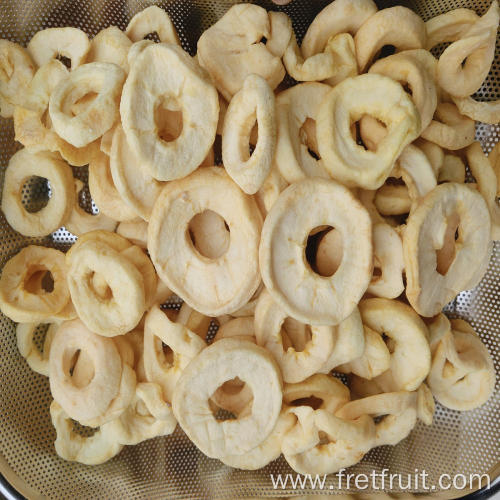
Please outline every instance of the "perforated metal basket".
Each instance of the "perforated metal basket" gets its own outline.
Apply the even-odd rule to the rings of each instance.
[[[134,447],[127,447],[109,463],[92,467],[66,462],[56,456],[53,446],[55,434],[50,422],[49,409],[51,397],[47,378],[32,372],[17,351],[14,324],[0,314],[0,471],[5,479],[0,489],[7,495],[21,494],[30,498],[186,498],[280,497],[311,493],[320,494],[326,492],[285,489],[273,490],[270,474],[293,472],[282,458],[255,472],[234,470],[202,455],[178,427],[173,435],[148,441]],[[495,393],[486,405],[474,411],[456,412],[437,405],[434,424],[430,427],[419,424],[409,437],[394,447],[385,446],[374,449],[351,472],[368,473],[388,468],[390,473],[412,474],[415,469],[427,471],[430,485],[437,485],[440,474],[490,473],[492,483],[499,476],[500,404],[498,379]],[[133,14],[155,2],[167,10],[177,29],[184,49],[195,55],[197,38],[234,3],[227,0],[180,0],[157,2],[138,0],[0,0],[0,37],[26,45],[36,31],[49,27],[74,26],[83,29],[91,38],[100,30],[111,25],[124,29]],[[487,274],[476,289],[461,294],[447,309],[448,313],[470,321],[487,346],[500,373],[499,329],[500,325],[500,245],[496,244]],[[0,267],[23,247],[30,243],[44,244],[65,250],[76,238],[62,228],[43,240],[26,238],[13,231],[0,212]],[[491,0],[416,0],[407,2],[379,2],[379,8],[401,3],[417,11],[425,19],[458,7],[470,7],[483,14]],[[267,1],[255,2],[269,9],[282,10],[291,16],[299,41],[314,17],[330,1],[326,0],[295,0],[291,5],[280,8]],[[0,186],[9,159],[20,146],[14,140],[13,121],[0,118]],[[497,52],[491,73],[477,97],[482,100],[500,99],[500,61]],[[47,196],[46,185],[38,180],[25,189],[25,203],[34,210]],[[488,152],[499,139],[500,126],[477,126],[477,137]],[[90,210],[92,202],[86,190],[80,197],[81,204]],[[443,493],[436,490],[433,496],[458,497],[462,492],[453,490]],[[74,168],[75,175],[86,181],[86,168]],[[355,493],[353,488],[346,491],[330,490],[325,493]],[[374,488],[363,493],[375,493]]]

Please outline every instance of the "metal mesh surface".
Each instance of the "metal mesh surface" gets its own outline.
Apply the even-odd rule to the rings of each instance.
[[[14,324],[0,314],[0,453],[8,465],[0,468],[5,475],[15,475],[21,484],[45,497],[56,498],[222,498],[293,495],[301,492],[289,490],[273,490],[269,474],[293,472],[281,458],[255,473],[234,470],[202,455],[178,428],[173,435],[148,441],[134,447],[127,447],[109,463],[92,467],[66,462],[58,458],[53,448],[55,433],[50,423],[49,408],[51,398],[47,378],[32,372],[17,351]],[[498,379],[495,394],[482,408],[467,412],[456,412],[437,405],[434,425],[429,427],[419,424],[409,437],[395,447],[381,447],[373,450],[351,471],[367,473],[387,467],[391,473],[411,473],[416,468],[428,471],[430,483],[436,484],[440,473],[485,473],[500,461],[498,445],[500,430],[498,411],[500,400]],[[180,0],[157,2],[134,0],[85,0],[80,2],[60,0],[0,1],[0,37],[25,45],[36,31],[47,27],[74,26],[83,29],[90,37],[111,24],[124,29],[132,15],[152,3],[157,3],[167,10],[177,28],[183,47],[194,55],[199,35],[222,15],[234,2],[211,0]],[[476,289],[461,294],[447,309],[450,314],[467,319],[482,337],[494,359],[496,370],[500,374],[500,349],[498,343],[500,312],[498,305],[500,290],[500,243],[496,245],[487,275]],[[23,247],[31,243],[43,244],[65,250],[76,238],[63,228],[43,239],[26,238],[13,231],[0,213],[0,267]],[[269,9],[283,10],[291,16],[299,41],[316,14],[328,1],[296,0],[287,7],[279,8],[268,2],[256,2]],[[425,19],[457,7],[470,7],[483,14],[490,2],[469,0],[419,0],[403,3],[413,8]],[[9,159],[19,146],[14,140],[12,120],[0,119],[0,186]],[[490,77],[476,97],[483,100],[499,99],[499,43]],[[26,204],[34,211],[48,195],[49,186],[38,178],[26,187]],[[477,136],[488,152],[499,139],[500,126],[478,125]],[[90,194],[86,190],[79,198],[87,210],[92,211]],[[74,168],[75,175],[86,182],[87,168]]]

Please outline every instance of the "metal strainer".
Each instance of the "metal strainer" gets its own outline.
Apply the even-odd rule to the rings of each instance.
[[[173,435],[148,441],[134,447],[127,447],[109,463],[92,467],[66,462],[58,458],[53,447],[55,433],[50,422],[49,407],[51,397],[47,378],[32,372],[17,351],[14,323],[0,314],[0,472],[14,488],[29,498],[221,498],[277,496],[305,494],[304,490],[274,489],[269,475],[292,472],[283,459],[279,459],[260,471],[250,472],[234,470],[202,455],[178,428]],[[434,425],[429,427],[419,424],[409,437],[395,447],[386,446],[374,449],[351,471],[369,474],[372,469],[380,471],[385,467],[392,473],[413,473],[415,469],[427,471],[430,484],[437,485],[440,474],[490,473],[492,482],[500,475],[499,439],[500,435],[500,387],[497,379],[495,393],[484,407],[468,412],[456,412],[437,405]],[[227,0],[179,0],[152,2],[141,0],[0,0],[0,37],[25,45],[37,31],[49,27],[74,26],[82,29],[91,37],[106,26],[115,25],[124,30],[133,14],[155,2],[167,11],[178,31],[183,47],[195,55],[196,42],[202,31],[215,22],[234,2]],[[500,327],[500,244],[496,243],[487,275],[477,288],[463,293],[447,307],[448,314],[469,320],[487,346],[500,374],[500,349],[498,339]],[[13,231],[0,213],[0,267],[23,247],[31,243],[43,244],[65,250],[76,238],[63,228],[44,239],[26,238]],[[457,7],[470,7],[483,14],[491,0],[415,0],[407,2],[379,2],[379,8],[402,3],[414,9],[424,20]],[[269,9],[282,10],[291,16],[297,37],[301,39],[313,18],[329,1],[296,0],[286,7],[277,7],[265,0],[255,2]],[[0,186],[9,159],[20,146],[14,142],[13,121],[0,118]],[[500,99],[500,63],[498,42],[496,58],[488,79],[476,97],[482,100]],[[39,179],[25,187],[25,204],[30,210],[40,206],[49,193],[46,182]],[[487,152],[499,140],[500,126],[477,125],[477,137]],[[87,192],[80,196],[80,202],[88,211],[93,209]],[[75,168],[75,175],[86,181],[86,168]],[[457,491],[446,496],[461,496]],[[343,493],[354,493],[353,488]]]

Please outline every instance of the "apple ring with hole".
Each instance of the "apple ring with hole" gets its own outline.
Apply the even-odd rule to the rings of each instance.
[[[310,178],[291,185],[281,194],[266,218],[262,230],[259,255],[262,279],[273,300],[290,316],[305,324],[318,325],[336,325],[349,316],[368,287],[372,274],[372,224],[368,212],[346,187],[331,180]],[[306,248],[309,234],[329,226],[341,232],[343,245],[343,258],[337,270],[331,277],[324,277],[313,271],[306,259]]]
[[[255,470],[260,469],[279,457],[281,453],[281,447],[284,436],[291,428],[295,423],[296,419],[293,414],[289,413],[287,409],[283,409],[280,414],[274,428],[268,437],[259,445],[245,454],[239,455],[228,455],[219,459],[225,464],[231,467],[244,470]]]
[[[325,363],[331,354],[334,346],[334,328],[330,326],[310,326],[310,340],[306,341],[303,350],[297,350],[293,345],[286,347],[282,332],[284,322],[288,314],[276,303],[266,289],[260,295],[255,312],[255,334],[258,344],[264,347],[273,355],[280,367],[284,382],[291,383],[297,383],[316,373],[319,367]]]
[[[343,33],[349,33],[353,36],[365,22],[377,12],[377,5],[371,0],[336,0],[328,5],[322,10],[317,15],[309,26],[302,42],[301,49],[305,59],[317,54],[323,52],[329,39],[333,36]]]
[[[386,343],[390,353],[390,368],[374,379],[384,388],[384,392],[404,391],[411,391],[416,390],[428,375],[430,367],[431,357],[428,339],[428,330],[424,322],[412,308],[395,300],[380,298],[370,298],[360,302],[359,307],[364,325],[377,332],[380,336],[385,335],[387,339]]]
[[[49,358],[52,341],[58,327],[55,323],[49,325],[45,335],[42,352],[35,346],[34,338],[36,331],[40,324],[34,323],[18,323],[16,327],[16,332],[17,346],[20,353],[26,360],[30,368],[39,374],[49,376]]]
[[[252,390],[243,381],[235,379],[226,382],[216,390],[211,399],[216,406],[237,415],[242,414],[249,406],[253,398]],[[220,326],[213,340],[215,342],[224,338],[235,338],[251,342],[256,343],[254,328],[254,317],[241,317],[232,319]]]
[[[149,220],[154,204],[160,193],[162,184],[149,174],[148,170],[144,168],[134,151],[129,145],[121,125],[117,125],[113,137],[109,163],[114,186],[125,203],[142,218],[147,221]]]
[[[222,158],[225,169],[229,175],[246,194],[254,194],[259,190],[269,173],[274,155],[276,143],[276,125],[274,93],[265,79],[258,75],[250,74],[245,80],[241,89],[232,97],[225,116],[222,137]],[[254,151],[250,156],[248,143],[251,131],[256,122],[259,132]]]
[[[69,261],[68,284],[71,294],[72,301],[79,316],[89,329],[98,334],[108,337],[120,335],[132,330],[139,322],[146,308],[145,285],[146,280],[131,260],[105,243],[95,240],[89,240],[81,244],[77,249],[73,250]],[[96,275],[100,276],[106,284],[104,296],[98,291],[91,279]]]
[[[462,149],[468,146],[474,141],[475,133],[475,121],[461,114],[455,104],[443,102],[438,104],[434,118],[426,129],[422,131],[421,137],[436,144],[444,149],[455,150]]]
[[[269,40],[271,33],[270,19],[266,10],[258,5],[237,4],[232,6],[216,23],[202,33],[197,43],[197,55],[199,64],[208,71],[217,89],[228,102],[242,87],[244,81],[248,75],[255,74],[264,78],[272,89],[275,89],[285,76],[285,70],[281,61],[281,56],[276,56],[267,45],[260,41],[263,37]]]
[[[479,20],[479,17],[474,10],[463,8],[457,8],[429,19],[425,24],[426,25],[427,39],[425,48],[429,50],[441,43],[452,42],[461,39],[464,35],[475,22]]]
[[[391,354],[381,335],[367,326],[363,325],[364,344],[364,349],[360,355],[346,363],[336,366],[335,371],[346,374],[353,374],[358,377],[368,380],[372,380],[386,371],[391,368]]]
[[[410,97],[400,84],[385,76],[374,74],[365,74],[352,78],[346,79],[328,92],[321,102],[317,119],[317,136],[320,156],[325,167],[331,176],[350,187],[361,187],[365,189],[375,189],[381,186],[391,171],[395,161],[405,146],[414,140],[420,132],[420,120],[418,112]],[[386,126],[388,132],[378,145],[376,152],[367,150],[357,144],[351,133],[351,123],[358,121],[365,113],[381,120]]]
[[[171,320],[156,304],[147,312],[144,330],[144,367],[147,381],[161,385],[164,401],[171,402],[178,380],[186,366],[206,347],[206,343],[195,333],[185,326]]]
[[[293,33],[289,44],[283,56],[283,62],[289,75],[297,81],[324,81],[333,86],[348,77],[354,76],[358,75],[354,41],[352,37],[349,33],[341,33],[329,38],[323,52],[315,54],[306,59],[304,58]]]
[[[500,100],[490,101],[482,101],[482,102],[474,100],[471,96],[463,97],[452,97],[452,99],[461,114],[466,116],[476,121],[489,124],[496,124],[500,122]]]
[[[75,203],[75,194],[73,176],[70,168],[57,154],[45,152],[31,152],[25,148],[15,153],[11,158],[5,172],[2,200],[2,209],[8,222],[14,230],[26,236],[46,236],[62,226],[68,218]],[[26,209],[23,203],[23,194],[24,186],[30,179],[44,177],[50,184],[51,195],[46,205],[38,211],[33,212]]]
[[[128,57],[128,53],[132,43],[129,37],[121,30],[115,26],[111,26],[100,31],[90,42],[90,48],[87,57],[87,62],[98,62],[111,63],[119,65],[127,74],[129,70]]]
[[[108,217],[103,213],[93,214],[89,213],[79,205],[79,196],[85,187],[82,181],[78,179],[74,179],[75,189],[75,204],[68,218],[65,222],[64,225],[66,229],[76,236],[80,236],[85,233],[95,230],[103,230],[113,232],[117,226],[117,222],[114,220]]]
[[[158,384],[150,383],[139,383],[137,385],[134,397],[129,407],[116,419],[102,426],[102,431],[112,436],[114,440],[124,445],[135,445],[143,441],[160,436],[165,436],[171,434],[175,429],[177,422],[172,412],[171,406],[163,400],[161,388]]]
[[[316,121],[320,105],[331,87],[325,84],[314,82],[308,82],[297,85],[279,93],[276,99],[277,133],[277,140],[274,164],[287,183],[292,183],[308,177],[319,177],[328,178],[329,176],[323,165],[323,161],[318,156],[316,134],[316,127],[310,126],[306,129],[306,123]]]
[[[358,30],[354,38],[356,49],[356,54],[359,68],[361,72],[366,71],[377,53],[386,45],[392,45],[399,51],[424,48],[426,41],[426,27],[423,19],[410,9],[402,6],[396,6],[380,10],[370,17],[367,20]]]
[[[495,372],[492,360],[487,348],[469,324],[461,320],[451,320],[451,327],[440,339],[435,342],[431,369],[427,381],[433,395],[439,403],[448,408],[461,411],[471,410],[484,404],[493,393],[495,384]]]
[[[129,240],[133,244],[138,246],[143,249],[147,249],[147,239],[148,223],[141,218],[137,218],[129,221],[124,221],[119,223],[116,229],[116,233],[124,237]]]
[[[297,407],[289,410],[297,416],[297,423],[284,437],[282,445],[282,452],[287,462],[294,471],[300,474],[331,474],[355,464],[373,447],[375,440],[375,425],[371,417],[364,415],[356,420],[347,420],[339,418],[325,410],[316,410],[306,407]]]
[[[13,42],[1,39],[0,45],[0,116],[7,118],[12,117],[16,106],[22,106],[26,98],[26,92],[34,75],[36,70],[36,66],[32,60],[28,51],[21,46]]]
[[[51,93],[49,101],[49,114],[54,129],[59,136],[72,145],[79,148],[86,146],[90,143],[99,138],[113,126],[119,115],[118,101],[126,75],[122,68],[114,64],[108,63],[95,62],[83,65],[70,73]],[[98,94],[82,111],[74,116],[70,108],[79,100],[92,92]]]
[[[88,181],[90,193],[93,199],[99,208],[100,211],[108,217],[118,222],[131,221],[137,218],[136,211],[131,208],[123,199],[114,184],[110,167],[110,161],[108,155],[101,152],[96,155],[91,161],[89,165],[89,176]]]
[[[332,351],[326,361],[321,368],[317,370],[320,373],[328,373],[341,365],[357,358],[362,355],[365,348],[365,339],[363,327],[359,310],[355,308],[351,315],[334,327],[334,346]]]
[[[207,456],[221,459],[229,455],[244,455],[263,443],[273,431],[279,418],[282,404],[282,382],[279,369],[272,357],[266,350],[250,342],[229,338],[219,340],[200,352],[182,373],[175,388],[172,404],[174,413],[181,427],[195,445]],[[248,412],[238,418],[221,421],[216,419],[209,405],[209,399],[222,384],[237,377],[251,388],[253,395],[252,405]]]
[[[350,401],[350,396],[349,389],[339,380],[330,375],[320,374],[315,374],[298,383],[285,384],[283,391],[283,404],[290,407],[309,406],[316,410],[317,409],[326,410],[332,414],[345,404]]]
[[[258,288],[260,281],[258,265],[258,248],[262,223],[261,215],[253,198],[243,193],[222,169],[217,167],[201,168],[186,178],[169,183],[164,187],[154,207],[148,230],[148,248],[159,277],[180,297],[196,310],[208,316],[214,317],[235,311],[248,302]],[[189,226],[194,217],[208,209],[221,216],[227,224],[230,232],[229,244],[225,253],[215,258],[203,255],[201,249],[189,236]]]
[[[486,202],[489,210],[491,222],[491,237],[494,242],[500,240],[500,208],[497,202],[496,192],[497,178],[493,169],[479,142],[474,142],[465,151],[468,164],[471,173],[475,179],[480,193]]]
[[[272,11],[268,11],[268,14],[270,26],[270,34],[265,45],[270,52],[277,57],[281,58],[289,44],[293,33],[292,22],[290,17],[283,12]]]
[[[465,183],[466,174],[466,170],[465,165],[461,158],[452,154],[445,154],[442,165],[439,171],[438,178],[438,183],[447,182]]]
[[[99,429],[91,437],[85,437],[77,433],[73,429],[73,422],[60,405],[56,401],[52,401],[50,408],[50,412],[53,425],[56,431],[56,439],[54,444],[57,455],[65,460],[78,462],[87,465],[94,465],[101,464],[109,460],[115,456],[122,450],[123,446],[116,441],[113,436]]]
[[[215,139],[219,108],[217,93],[207,75],[186,52],[176,45],[164,44],[153,44],[147,46],[135,59],[123,88],[120,109],[122,124],[129,146],[135,153],[142,166],[156,179],[162,181],[177,179],[184,177],[193,171],[203,162]],[[179,136],[173,140],[163,140],[159,135],[159,126],[155,115],[160,106],[182,111],[182,129]],[[155,67],[155,72],[151,72],[151,67]]]
[[[452,183],[445,183],[439,185],[430,192],[408,218],[403,237],[403,249],[407,282],[406,295],[413,308],[422,316],[431,317],[440,312],[442,308],[460,292],[476,285],[481,278],[490,255],[491,222],[488,207],[481,194],[462,184]],[[451,258],[441,259],[441,251],[446,248]],[[458,230],[458,239],[454,238]]]
[[[379,60],[374,63],[369,69],[369,73],[381,74],[389,77],[408,87],[410,91],[412,99],[420,115],[421,125],[423,130],[430,124],[438,103],[438,92],[435,80],[437,61],[430,53],[423,49],[416,49],[397,53]]]
[[[467,97],[478,91],[489,72],[495,55],[495,46],[500,15],[500,9],[497,0],[494,0],[485,14],[474,23],[470,27],[459,39],[446,48],[439,58],[437,70],[437,81],[444,90],[455,97]]]
[[[143,40],[148,34],[157,33],[160,42],[181,45],[175,27],[166,11],[154,4],[140,11],[134,15],[128,24],[125,33],[133,43]]]
[[[98,418],[106,412],[113,401],[119,394],[122,376],[122,361],[116,345],[113,340],[95,334],[88,330],[80,319],[61,323],[53,339],[49,359],[49,378],[52,395],[70,417],[79,421],[86,421]],[[87,356],[87,371],[91,367],[90,376],[81,376],[75,382],[70,373],[79,356],[83,351]]]
[[[63,27],[61,28],[49,28],[36,32],[27,45],[27,49],[35,63],[39,68],[51,60],[63,56],[70,60],[72,72],[84,63],[90,48],[90,42],[85,32],[77,28],[71,27]]]
[[[58,250],[39,246],[31,245],[24,248],[17,254],[8,260],[3,268],[0,280],[0,307],[3,314],[14,321],[21,323],[31,323],[42,322],[61,312],[70,302],[69,290],[66,282],[67,270],[64,254]],[[52,290],[46,289],[42,286],[43,279],[48,272],[53,281]]]

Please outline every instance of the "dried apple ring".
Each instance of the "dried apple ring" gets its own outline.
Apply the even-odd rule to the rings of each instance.
[[[361,72],[365,71],[377,53],[386,45],[393,45],[397,51],[423,48],[426,43],[426,27],[424,22],[414,11],[402,6],[396,6],[378,11],[365,22],[358,30],[354,38],[356,49],[356,54],[359,68]]]
[[[422,131],[421,137],[435,143],[443,148],[451,150],[456,150],[465,148],[474,141],[475,133],[475,121],[461,114],[455,105],[451,103],[440,103],[437,107],[435,117],[426,129]]]
[[[262,7],[251,4],[238,4],[232,6],[216,23],[202,33],[197,44],[197,54],[199,64],[208,71],[218,90],[226,100],[230,101],[232,96],[242,88],[245,78],[250,74],[256,74],[266,79],[271,88],[275,89],[285,76],[285,70],[281,61],[281,57],[274,54],[267,45],[260,41],[264,37],[269,40],[271,27],[268,12]]]
[[[66,282],[66,267],[63,253],[57,250],[33,245],[24,248],[4,265],[0,281],[0,308],[5,315],[14,321],[27,323],[44,321],[63,310],[70,300],[69,292]],[[46,291],[42,287],[38,287],[32,292],[28,284],[35,273],[44,273],[49,272],[54,283],[52,292]]]
[[[372,418],[365,414],[356,420],[346,420],[337,417],[325,410],[314,410],[304,407],[300,407],[289,410],[298,417],[298,423],[283,437],[282,450],[285,459],[295,472],[302,474],[330,474],[355,464],[373,447],[375,439],[375,426]]]
[[[31,152],[26,149],[21,149],[11,157],[5,173],[2,201],[2,209],[8,222],[13,229],[26,236],[45,236],[62,226],[69,216],[75,203],[75,193],[72,172],[68,165],[55,154],[44,152]],[[47,179],[51,188],[51,195],[46,206],[36,212],[28,212],[22,202],[22,194],[24,183],[31,178],[41,175]]]
[[[351,373],[364,379],[371,380],[389,369],[391,365],[391,360],[390,353],[386,345],[381,336],[375,331],[365,325],[363,326],[364,336],[364,350],[359,357],[353,359],[349,362],[336,367],[336,371],[343,373]]]
[[[481,195],[462,184],[444,183],[436,187],[423,199],[421,203],[409,216],[403,238],[403,248],[407,281],[406,294],[411,305],[422,316],[433,316],[440,312],[442,308],[460,292],[477,284],[481,277],[476,275],[484,266],[485,259],[489,258],[491,226],[488,208]],[[458,239],[454,244],[452,262],[445,268],[439,267],[436,249],[441,249],[445,245],[448,226],[452,226],[451,231],[454,237],[458,225]]]
[[[259,250],[262,279],[271,296],[287,314],[306,324],[323,325],[336,325],[351,314],[369,284],[372,273],[372,255],[371,222],[369,214],[347,188],[330,180],[312,178],[293,184],[284,191],[273,206],[264,223]],[[342,234],[343,256],[339,268],[331,277],[322,277],[310,268],[305,258],[305,250],[309,234],[316,227],[332,226]]]
[[[179,296],[196,310],[208,316],[216,316],[237,310],[251,298],[260,283],[257,258],[261,224],[261,217],[254,200],[243,193],[221,168],[213,167],[200,169],[186,178],[166,184],[156,203],[150,221],[148,233],[148,249],[160,278]],[[205,210],[212,210],[224,218],[230,230],[230,241],[226,252],[214,260],[204,256],[196,249],[188,235],[190,220]]]
[[[136,211],[131,208],[122,198],[117,189],[113,181],[109,163],[109,157],[103,153],[99,153],[92,160],[89,165],[89,189],[92,197],[101,212],[110,218],[116,221],[131,221],[137,218]]]
[[[23,104],[26,97],[26,92],[35,72],[36,67],[26,49],[15,43],[2,39],[0,42],[0,116],[7,118],[12,117],[15,107]]]
[[[427,39],[425,48],[429,50],[441,43],[452,42],[460,39],[479,18],[479,17],[472,9],[458,8],[434,17],[428,20],[425,24],[426,25]]]
[[[469,168],[477,183],[479,192],[482,195],[488,206],[491,222],[491,237],[494,242],[500,240],[500,207],[497,202],[496,197],[496,189],[497,179],[494,171],[486,155],[485,155],[479,142],[475,142],[466,149],[466,156]]]
[[[125,33],[115,26],[111,26],[100,31],[92,40],[90,44],[90,49],[87,56],[87,62],[100,62],[111,63],[119,65],[127,74],[129,70],[128,57],[128,53],[132,43]]]
[[[231,338],[227,338],[216,342],[202,351],[183,372],[176,385],[172,404],[174,413],[181,427],[201,451],[211,458],[222,458],[229,455],[242,455],[260,445],[271,434],[278,420],[282,403],[282,382],[278,367],[268,352],[252,343]],[[253,401],[249,414],[237,419],[221,421],[216,420],[209,406],[209,398],[223,383],[236,377],[245,382],[253,391]]]
[[[233,97],[230,102],[225,116],[222,137],[222,159],[227,172],[243,191],[248,194],[254,194],[259,190],[269,173],[274,155],[276,140],[275,100],[273,91],[262,77],[252,74],[245,79],[243,86]],[[249,153],[248,140],[256,120],[259,132],[257,143],[251,157]]]
[[[446,48],[439,58],[437,72],[437,81],[442,88],[451,95],[458,97],[466,97],[471,95],[479,89],[490,70],[491,65],[494,59],[496,38],[500,15],[500,9],[497,1],[493,1],[485,14],[478,20],[456,41]]]
[[[476,121],[489,124],[496,124],[500,122],[500,100],[479,102],[469,96],[465,97],[452,97],[452,99],[461,114],[466,116]]]
[[[17,346],[20,353],[26,360],[31,369],[40,374],[47,376],[49,375],[49,358],[52,341],[58,327],[56,324],[50,324],[46,332],[42,352],[39,351],[34,342],[34,335],[39,324],[35,323],[19,323],[16,327]]]
[[[369,72],[387,76],[410,88],[412,99],[420,115],[421,124],[422,130],[428,126],[432,119],[438,103],[438,94],[435,82],[435,76],[437,61],[430,53],[423,49],[415,49],[401,52],[381,59],[377,61],[370,67]],[[428,58],[428,62],[423,60]]]
[[[161,8],[155,5],[152,5],[135,14],[130,21],[124,33],[134,42],[142,41],[148,34],[155,33],[159,36],[160,42],[169,43],[181,45],[175,28],[168,14]]]
[[[327,44],[329,38],[341,33],[348,33],[354,35],[363,23],[377,12],[377,5],[371,0],[336,0],[325,7],[315,18],[310,25],[306,33],[302,42],[301,49],[304,57],[308,58],[315,54],[322,52]]]
[[[158,180],[172,180],[186,176],[200,165],[209,151],[215,139],[219,108],[217,92],[201,68],[178,46],[166,44],[154,44],[146,47],[135,59],[123,89],[120,107],[122,123],[129,145],[133,149],[144,168],[148,169],[151,175]],[[182,112],[182,131],[176,139],[168,142],[161,139],[158,134],[158,125],[155,121],[155,111],[159,106],[171,100]],[[143,78],[145,74],[152,75],[147,79]],[[151,67],[155,67],[155,73],[150,72]]]
[[[73,422],[60,405],[54,400],[50,407],[50,411],[52,423],[55,428],[57,436],[54,444],[56,452],[63,460],[73,461],[88,465],[94,465],[101,464],[111,459],[120,452],[123,446],[116,441],[113,436],[99,429],[96,433],[89,437],[82,436],[73,431]]]
[[[363,322],[367,326],[380,334],[384,334],[389,338],[388,342],[391,353],[391,362],[390,369],[377,377],[377,382],[386,386],[388,392],[404,390],[411,391],[416,390],[425,379],[430,369],[430,351],[428,341],[428,332],[427,327],[411,307],[395,300],[379,298],[361,300],[359,307]]]
[[[500,143],[497,142],[493,148],[488,154],[488,158],[497,178],[497,196],[499,196],[500,190]]]
[[[315,82],[309,82],[294,86],[280,93],[276,100],[277,124],[277,139],[274,163],[285,180],[290,183],[300,180],[306,177],[321,177],[328,178],[328,174],[323,165],[322,160],[312,156],[309,151],[312,140],[316,142],[316,137],[312,138],[307,133],[303,132],[304,125],[310,120],[316,121],[321,102],[330,89],[328,85]],[[316,132],[314,128],[314,137]]]
[[[427,381],[434,397],[444,406],[455,410],[464,411],[476,408],[485,403],[493,393],[495,384],[495,371],[491,357],[487,349],[470,325],[461,320],[451,320],[451,327],[435,344],[432,360],[432,365]]]
[[[339,380],[330,375],[320,374],[316,374],[298,383],[290,384],[285,384],[283,391],[283,404],[291,407],[302,406],[310,406],[316,409],[323,409],[333,413],[339,408],[346,404],[350,399],[349,389]]]
[[[395,445],[408,436],[417,423],[417,392],[399,391],[370,396],[347,403],[334,414],[337,416],[349,420],[354,420],[364,415],[369,415],[373,417],[379,417],[383,416],[383,418],[375,424],[376,432],[374,447],[385,445]]]
[[[284,436],[291,428],[296,423],[296,418],[284,408],[280,414],[274,428],[270,434],[260,445],[246,453],[241,455],[228,455],[220,459],[223,463],[232,467],[245,470],[255,470],[260,469],[279,457],[281,453],[281,446]]]
[[[67,58],[71,61],[71,69],[73,70],[83,64],[90,48],[90,43],[88,37],[82,30],[72,27],[65,27],[63,28],[49,28],[36,32],[28,44],[27,49],[36,64],[40,67],[59,56],[63,56]]]
[[[153,306],[147,314],[144,329],[144,369],[148,381],[159,384],[162,388],[164,401],[171,402],[176,384],[183,371],[189,363],[199,352],[205,348],[206,343],[196,334],[183,325],[170,320],[166,314],[157,306]],[[167,345],[167,350],[163,349],[162,344]]]
[[[49,102],[49,113],[54,129],[61,138],[76,147],[84,147],[100,137],[113,126],[119,115],[119,111],[117,101],[119,97],[126,74],[118,65],[107,63],[96,62],[86,64],[71,72],[68,78],[60,83],[51,94]],[[80,99],[92,92],[97,94],[90,104],[80,113],[75,116],[71,113],[71,106]]]
[[[459,156],[457,156],[450,154],[445,154],[443,160],[442,165],[440,168],[438,176],[438,183],[446,182],[450,182],[465,183],[466,171],[464,163]]]
[[[74,180],[75,188],[75,204],[68,218],[64,223],[66,229],[77,236],[95,230],[114,231],[118,223],[103,213],[99,213],[95,215],[89,213],[82,208],[79,203],[79,194],[85,187],[82,181],[76,179]]]
[[[104,336],[109,337],[120,335],[132,330],[139,322],[145,310],[145,288],[144,279],[139,271],[129,259],[104,243],[94,240],[89,240],[81,244],[77,249],[73,251],[69,262],[68,281],[72,299],[79,316],[89,329]],[[110,291],[110,296],[103,297],[98,294],[92,281],[94,274],[101,275]]]
[[[418,112],[410,97],[399,84],[388,77],[374,74],[366,74],[345,80],[329,91],[321,102],[317,119],[317,132],[319,151],[324,165],[332,177],[351,187],[357,186],[367,189],[375,189],[381,186],[389,174],[395,161],[405,146],[415,139],[420,131],[420,121]],[[365,113],[383,121],[387,128],[387,135],[379,142],[376,152],[366,150],[355,142],[350,129],[352,122],[357,122]]]
[[[76,420],[91,420],[99,417],[106,412],[112,402],[119,394],[122,375],[122,362],[117,348],[113,340],[95,334],[88,330],[80,320],[74,320],[60,324],[52,343],[49,361],[49,377],[52,395],[70,417]],[[91,360],[93,371],[93,377],[84,385],[76,384],[70,373],[78,351],[84,352]]]
[[[129,407],[116,419],[106,424],[102,427],[102,431],[111,436],[113,436],[114,440],[124,445],[134,445],[146,440],[159,436],[165,436],[171,434],[175,429],[177,423],[172,411],[171,406],[163,400],[160,386],[152,383],[141,383],[137,385],[135,395]]]
[[[255,312],[255,333],[258,344],[264,347],[273,355],[280,367],[285,383],[297,383],[316,373],[319,366],[324,364],[332,352],[334,345],[334,328],[330,326],[310,326],[311,337],[302,350],[297,350],[292,346],[286,348],[281,332],[287,313],[281,309],[268,292],[264,290],[261,294]]]
[[[118,192],[122,198],[130,207],[134,211],[144,220],[148,221],[154,204],[161,191],[162,184],[152,177],[149,173],[143,166],[135,153],[130,147],[122,128],[121,125],[117,125],[113,137],[109,163],[113,182]]]

